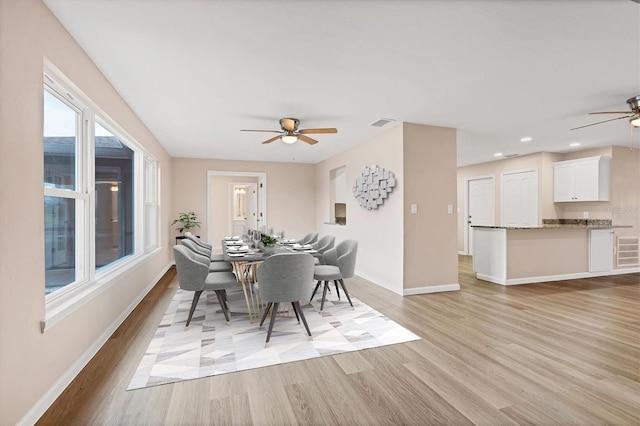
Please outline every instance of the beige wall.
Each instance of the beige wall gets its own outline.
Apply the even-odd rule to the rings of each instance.
[[[204,219],[199,234],[208,237],[207,210],[207,171],[262,172],[267,174],[267,226],[278,230],[284,230],[287,237],[301,237],[315,228],[315,166],[311,164],[256,162],[203,159],[172,158],[173,177],[172,186],[173,190],[172,217],[177,217],[178,213],[184,211],[195,211],[200,218]],[[176,230],[171,230],[173,236],[177,235]],[[167,230],[171,221],[170,219],[166,224]]]
[[[170,234],[164,228],[159,241],[165,246],[160,252],[116,281],[112,286],[83,305],[42,334],[38,325],[44,318],[44,253],[40,248],[44,246],[42,117],[43,105],[43,61],[45,57],[75,83],[85,94],[158,159],[161,170],[161,220],[167,221],[170,213],[172,169],[168,155],[67,32],[40,1],[0,1],[0,242],[0,424],[17,424],[37,404],[42,405],[58,381],[68,379],[75,366],[100,338],[155,279],[173,259],[169,249]]]
[[[457,230],[456,215],[456,129],[404,123],[403,153],[404,163],[404,215],[404,264],[403,289],[418,288],[439,285],[458,284]],[[411,214],[411,204],[417,204],[418,210],[417,214]],[[452,206],[452,213],[448,214],[448,205]]]
[[[403,285],[403,155],[402,150],[403,126],[399,123],[388,130],[356,146],[317,164],[315,176],[316,199],[315,206],[316,228],[319,235],[335,235],[337,244],[346,239],[358,240],[358,251],[356,269],[357,274],[397,293],[402,293]],[[382,206],[375,210],[368,210],[361,207],[351,192],[351,186],[363,167],[375,164],[395,173],[398,184]],[[345,226],[327,224],[330,220],[331,184],[330,171],[345,165],[348,190],[346,203],[347,221]]]
[[[553,187],[553,168],[551,163],[558,160],[556,154],[539,153],[484,163],[457,168],[457,192],[459,210],[457,214],[458,244],[458,251],[464,251],[464,232],[467,221],[465,211],[466,183],[468,179],[493,176],[494,180],[494,209],[495,225],[501,225],[501,199],[501,173],[535,169],[538,170],[539,202],[538,218],[540,225],[543,218],[556,218],[557,214],[553,202],[553,194],[543,190],[546,185]]]
[[[456,205],[456,134],[454,129],[444,128],[407,123],[401,123],[359,145],[318,164],[316,170],[316,186],[317,190],[316,213],[319,235],[335,235],[337,243],[345,239],[356,239],[359,243],[356,273],[401,295],[406,290],[439,285],[457,284],[456,214],[447,214],[447,204]],[[361,207],[350,191],[347,195],[347,226],[327,225],[330,220],[331,186],[331,170],[345,166],[349,189],[363,167],[374,164],[391,171],[397,176],[398,185],[381,206],[373,211]],[[418,204],[418,215],[410,215],[410,204]]]
[[[545,152],[458,168],[458,201],[460,208],[458,215],[458,251],[464,251],[465,201],[465,180],[473,177],[493,175],[495,180],[495,209],[496,225],[500,225],[500,176],[503,172],[531,167],[539,169],[539,220],[551,218],[582,219],[584,212],[588,212],[590,219],[613,219],[614,225],[630,225],[631,228],[615,229],[615,235],[640,236],[640,151],[618,146],[609,146],[560,154]],[[610,202],[553,203],[553,162],[588,157],[593,156],[611,156],[611,191]]]

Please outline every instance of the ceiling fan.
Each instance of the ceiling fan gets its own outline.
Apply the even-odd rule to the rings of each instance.
[[[633,127],[640,127],[640,95],[630,98],[626,101],[629,105],[631,111],[617,111],[595,112],[590,112],[589,115],[596,114],[626,114],[623,116],[590,124],[570,129],[571,130],[581,129],[582,128],[617,120],[628,118],[630,119],[630,122]]]
[[[240,131],[255,132],[261,132],[278,133],[278,135],[261,143],[268,144],[280,138],[284,143],[291,144],[295,143],[299,139],[311,145],[318,143],[318,141],[305,135],[310,134],[338,133],[336,128],[298,129],[299,124],[299,120],[295,118],[283,118],[279,120],[281,131],[265,130],[248,130],[244,129]]]

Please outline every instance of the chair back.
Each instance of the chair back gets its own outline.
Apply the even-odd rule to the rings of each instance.
[[[321,254],[325,253],[328,250],[334,247],[335,240],[335,236],[327,235],[322,237],[314,244],[314,248]]]
[[[350,278],[354,276],[357,253],[358,242],[354,240],[345,240],[336,246],[337,265],[343,278]]]
[[[183,245],[195,253],[205,257],[210,258],[211,254],[211,251],[204,248],[198,245],[189,239],[186,238],[181,240],[182,245]]]
[[[209,244],[202,241],[192,233],[188,231],[184,233],[184,236],[188,239],[192,241],[197,245],[201,247],[206,249],[211,250],[212,246]]]
[[[179,287],[185,290],[198,291],[204,289],[204,284],[209,272],[207,263],[203,263],[202,259],[207,259],[202,256],[196,254],[186,247],[181,245],[176,245],[173,248],[178,278]]]
[[[300,242],[300,244],[312,244],[316,242],[318,238],[318,233],[310,233],[306,235],[305,235]]]
[[[306,253],[280,253],[271,256],[265,260],[258,269],[258,286],[261,299],[270,302],[297,302],[308,297],[313,284],[314,268],[314,260],[312,256]]]

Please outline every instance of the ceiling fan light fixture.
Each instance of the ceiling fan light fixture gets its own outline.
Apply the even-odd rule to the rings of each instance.
[[[283,135],[281,138],[281,139],[284,143],[291,144],[295,143],[298,139],[299,138],[295,135]]]
[[[630,120],[631,125],[635,127],[640,127],[640,117],[636,117],[636,118]]]

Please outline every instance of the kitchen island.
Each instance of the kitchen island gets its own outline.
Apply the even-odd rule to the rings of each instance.
[[[613,226],[605,221],[584,222],[577,221],[573,223],[548,223],[541,227],[531,228],[522,228],[491,226],[474,226],[474,246],[473,267],[478,279],[505,285],[523,284],[639,272],[640,268],[634,267],[614,269],[613,262],[613,229],[627,226]]]

